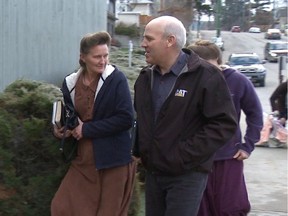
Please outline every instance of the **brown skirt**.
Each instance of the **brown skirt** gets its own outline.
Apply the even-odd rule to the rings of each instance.
[[[87,142],[79,144],[78,152],[78,156],[72,163],[52,201],[51,206],[51,215],[54,216],[127,216],[128,212],[129,204],[132,194],[135,179],[136,167],[136,160],[127,165],[118,167],[100,170],[98,171],[95,169],[93,157],[91,156],[92,150],[92,143],[85,141]],[[85,155],[89,157],[82,157]]]

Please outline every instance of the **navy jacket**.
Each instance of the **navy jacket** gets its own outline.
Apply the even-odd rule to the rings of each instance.
[[[93,113],[93,121],[88,121],[83,123],[82,133],[84,138],[88,138],[92,139],[95,159],[95,165],[97,169],[102,169],[125,165],[132,161],[131,150],[131,140],[129,130],[131,128],[133,121],[133,107],[129,87],[125,75],[114,66],[108,65],[99,80],[95,96],[95,100]],[[65,103],[69,103],[74,105],[75,85],[78,78],[82,71],[81,69],[76,72],[69,75],[65,78],[62,87],[63,94]]]
[[[212,166],[214,153],[228,141],[232,138],[237,128],[237,118],[235,110],[226,82],[218,69],[204,60],[199,58],[196,54],[184,48],[187,55],[187,63],[184,70],[178,77],[170,93],[161,108],[155,123],[154,120],[154,112],[152,100],[153,67],[148,66],[142,70],[135,84],[135,97],[134,101],[137,114],[138,128],[138,136],[134,152],[136,156],[139,155],[145,168],[152,172],[170,175],[178,175],[193,170],[210,172]]]

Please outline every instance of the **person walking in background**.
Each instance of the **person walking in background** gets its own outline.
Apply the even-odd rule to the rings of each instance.
[[[278,118],[280,122],[283,126],[285,126],[287,118],[287,79],[286,81],[280,84],[274,91],[270,97],[270,102],[272,110],[272,112],[278,112]]]
[[[263,125],[262,107],[253,85],[247,77],[234,69],[222,65],[222,57],[221,52],[217,45],[207,40],[200,40],[186,47],[192,50],[202,58],[218,68],[222,71],[229,88],[237,114],[238,120],[238,127],[234,136],[222,147],[215,154],[212,171],[209,175],[207,185],[200,206],[198,216],[218,216],[229,215],[242,216],[247,215],[250,210],[250,205],[247,192],[243,170],[244,166],[243,160],[247,159],[251,154],[254,149],[254,145],[259,139],[260,135],[260,131]],[[242,138],[240,125],[241,111],[244,111],[247,126],[244,138],[244,142],[242,142]]]
[[[146,62],[150,65],[142,69],[134,85],[134,105],[137,115],[138,133],[133,154],[140,158],[146,170],[145,189],[146,216],[196,216],[211,167],[214,153],[232,137],[237,127],[236,112],[228,88],[224,79],[217,68],[200,58],[188,49],[182,49],[186,42],[186,31],[181,21],[171,16],[162,16],[152,20],[146,25],[141,45],[145,50]]]
[[[270,97],[270,101],[272,113],[269,114],[261,131],[261,137],[258,143],[256,143],[256,146],[263,147],[268,147],[272,146],[272,142],[268,142],[273,140],[276,145],[273,147],[283,147],[287,146],[287,142],[288,132],[286,128],[287,114],[287,79],[286,81],[280,84],[274,91]]]
[[[78,154],[72,162],[70,167],[52,201],[51,206],[51,216],[58,216],[126,216],[128,213],[128,208],[134,182],[136,167],[136,163],[132,160],[131,149],[131,140],[129,130],[133,124],[134,115],[132,101],[127,80],[123,73],[118,70],[116,66],[109,64],[109,49],[111,38],[107,32],[96,32],[98,33],[88,34],[83,37],[80,43],[80,69],[76,72],[69,75],[64,79],[62,87],[63,96],[65,104],[69,104],[74,107],[78,115],[79,125],[74,129],[66,132],[78,140]],[[54,128],[54,133],[56,137],[60,138],[64,137],[63,128],[58,129],[55,125]]]

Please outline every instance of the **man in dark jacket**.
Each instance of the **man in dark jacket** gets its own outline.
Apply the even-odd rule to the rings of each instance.
[[[176,18],[169,16],[161,16],[148,23],[144,32],[144,37],[141,45],[145,50],[146,62],[150,65],[142,69],[138,78],[135,83],[135,94],[134,103],[137,114],[138,128],[138,135],[134,151],[134,156],[140,156],[142,163],[147,170],[146,177],[146,216],[192,216],[197,215],[200,201],[207,182],[207,177],[213,163],[213,156],[217,149],[223,146],[234,134],[237,127],[237,117],[227,85],[219,70],[199,57],[193,52],[183,48],[186,42],[186,31],[182,23]]]

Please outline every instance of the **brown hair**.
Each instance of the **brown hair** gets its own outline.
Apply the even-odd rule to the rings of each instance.
[[[80,44],[80,53],[83,54],[88,54],[91,48],[98,45],[102,45],[107,44],[108,48],[110,46],[111,42],[111,37],[109,33],[105,31],[99,31],[101,32],[91,33],[90,33],[86,35],[81,39]],[[82,67],[86,65],[85,64],[80,58],[79,62]]]
[[[216,60],[217,58],[217,62],[220,66],[222,63],[222,55],[221,51],[217,45],[212,42],[211,42],[208,40],[199,40],[194,43],[187,46],[187,48],[193,51],[197,54],[202,58],[206,60]]]

